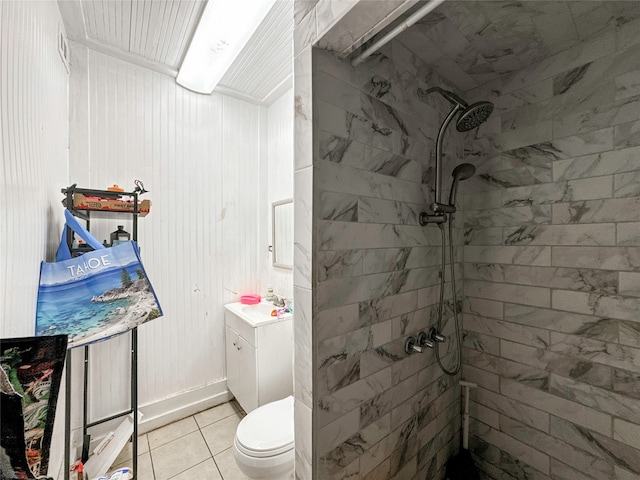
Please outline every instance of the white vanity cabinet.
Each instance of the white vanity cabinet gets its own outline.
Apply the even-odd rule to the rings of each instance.
[[[247,413],[264,404],[287,397],[293,393],[293,347],[292,314],[280,319],[271,316],[245,315],[252,307],[235,303],[225,305],[225,331],[227,387]]]

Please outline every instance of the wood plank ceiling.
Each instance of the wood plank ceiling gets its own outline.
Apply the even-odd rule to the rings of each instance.
[[[68,36],[72,40],[143,66],[176,76],[206,4],[206,0],[58,0]],[[293,1],[278,0],[221,81],[218,90],[254,102],[268,104],[291,85],[293,49]]]

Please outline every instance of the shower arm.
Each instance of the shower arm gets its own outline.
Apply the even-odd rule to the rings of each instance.
[[[455,213],[455,207],[441,202],[442,178],[442,147],[444,134],[449,124],[453,118],[459,111],[464,109],[463,105],[456,104],[450,112],[440,127],[437,138],[436,147],[435,195],[435,200],[431,207],[435,214],[450,213]]]

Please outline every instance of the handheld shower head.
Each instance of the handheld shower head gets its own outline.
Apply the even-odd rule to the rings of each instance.
[[[476,170],[475,166],[469,163],[463,163],[454,168],[452,173],[452,177],[456,180],[465,180],[473,176]]]
[[[494,107],[492,103],[487,101],[481,101],[466,107],[461,113],[456,123],[456,129],[460,132],[466,132],[475,128],[485,121],[486,121],[492,112]]]
[[[454,207],[457,193],[458,183],[469,178],[474,175],[476,169],[474,165],[468,163],[464,163],[459,165],[454,169],[452,173],[453,179],[449,200],[449,205]]]

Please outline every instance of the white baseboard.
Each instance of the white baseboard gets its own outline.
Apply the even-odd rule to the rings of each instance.
[[[233,396],[227,389],[226,378],[213,383],[194,389],[182,392],[172,396],[143,406],[139,406],[139,410],[143,415],[138,424],[138,433],[143,434],[212,407],[225,403],[231,400]]]

